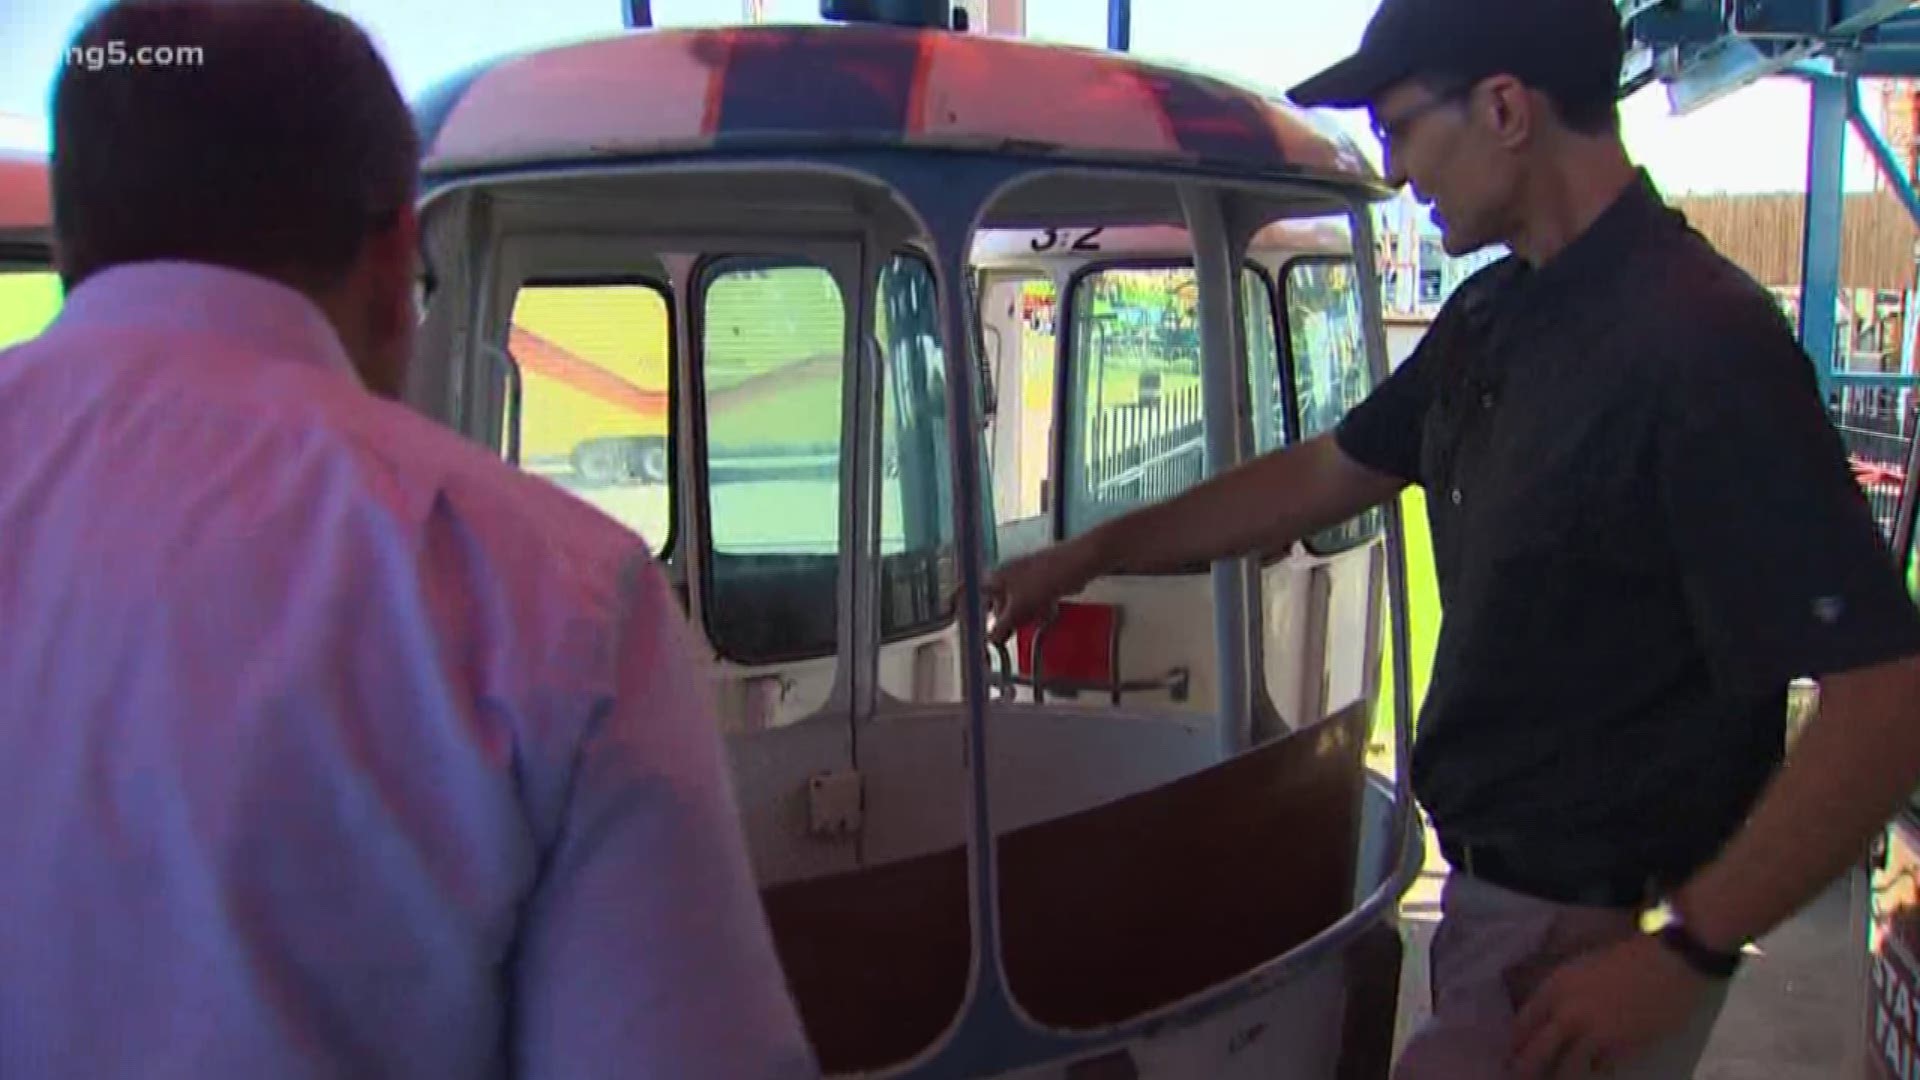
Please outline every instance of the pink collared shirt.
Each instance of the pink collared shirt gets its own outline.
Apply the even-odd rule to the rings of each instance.
[[[86,283],[42,337],[0,353],[0,901],[0,1077],[15,1078],[594,1077],[743,1078],[816,1075],[751,878],[714,717],[676,598],[641,541],[594,510],[360,386],[328,322],[302,295],[260,278],[198,264],[156,263],[114,269]]]

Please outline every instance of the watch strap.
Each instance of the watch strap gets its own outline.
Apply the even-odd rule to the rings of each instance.
[[[1733,977],[1743,958],[1742,951],[1723,952],[1710,948],[1693,935],[1682,922],[1676,920],[1668,923],[1656,932],[1657,938],[1695,971],[1711,979],[1723,980]]]

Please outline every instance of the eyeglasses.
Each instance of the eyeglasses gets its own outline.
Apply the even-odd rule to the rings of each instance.
[[[1447,90],[1389,120],[1373,119],[1371,126],[1374,135],[1384,147],[1404,139],[1411,128],[1419,119],[1441,108],[1463,102],[1472,89],[1464,87]]]

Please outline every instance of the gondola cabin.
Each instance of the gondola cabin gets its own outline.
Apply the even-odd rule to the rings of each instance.
[[[1235,85],[1118,55],[930,28],[828,25],[631,32],[483,64],[416,103],[423,143],[421,333],[408,401],[509,463],[570,490],[645,537],[671,576],[708,661],[754,866],[792,989],[824,1067],[834,1076],[1344,1078],[1388,1075],[1401,953],[1394,908],[1423,857],[1404,768],[1406,703],[1388,735],[1399,769],[1368,768],[1384,625],[1407,656],[1397,517],[1378,510],[1264,557],[1096,582],[998,651],[988,648],[980,584],[994,565],[1329,427],[1386,373],[1368,205],[1387,193],[1359,150],[1324,122]]]
[[[1177,494],[1206,475],[1205,413],[1193,238],[1183,225],[982,230],[972,242],[971,269],[991,406],[984,436],[992,464],[995,538],[1001,558],[1022,554],[1091,527],[1115,514]],[[1343,215],[1278,220],[1250,234],[1239,279],[1237,325],[1246,378],[1234,385],[1248,450],[1256,455],[1329,430],[1373,385],[1353,235]],[[1382,515],[1373,511],[1260,564],[1261,668],[1248,676],[1257,687],[1247,721],[1254,740],[1297,728],[1374,698],[1386,594]],[[1201,627],[1213,605],[1211,578],[1197,574],[1100,582],[1053,619],[1019,634],[1016,684],[1039,700],[1073,701],[1088,693],[1210,713],[1218,707],[1216,643],[1205,634],[1175,635],[1146,629],[1185,621]]]
[[[707,649],[756,870],[792,984],[824,1064],[836,1075],[1382,1076],[1392,1032],[1399,943],[1389,920],[1417,853],[1406,791],[1366,768],[1391,547],[1377,511],[1264,558],[1098,582],[995,655],[985,644],[979,583],[997,561],[1178,491],[1249,456],[1324,431],[1384,374],[1367,205],[1385,191],[1355,146],[1316,119],[1229,84],[1119,56],[929,28],[830,25],[638,32],[518,56],[479,70],[422,102],[428,295],[414,403],[518,465],[571,489],[645,536],[668,567]]]

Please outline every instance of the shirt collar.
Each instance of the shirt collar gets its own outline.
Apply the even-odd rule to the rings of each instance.
[[[138,330],[181,330],[219,336],[261,354],[307,362],[335,370],[359,382],[359,378],[331,322],[311,299],[291,287],[256,274],[211,264],[182,261],[158,260],[114,266],[89,278],[67,297],[54,327],[119,328]]]
[[[1526,291],[1534,298],[1542,291],[1568,283],[1583,289],[1608,268],[1619,266],[1624,255],[1652,230],[1678,220],[1679,214],[1666,205],[1647,171],[1638,168],[1636,177],[1586,229],[1544,265],[1530,272],[1522,270]]]

